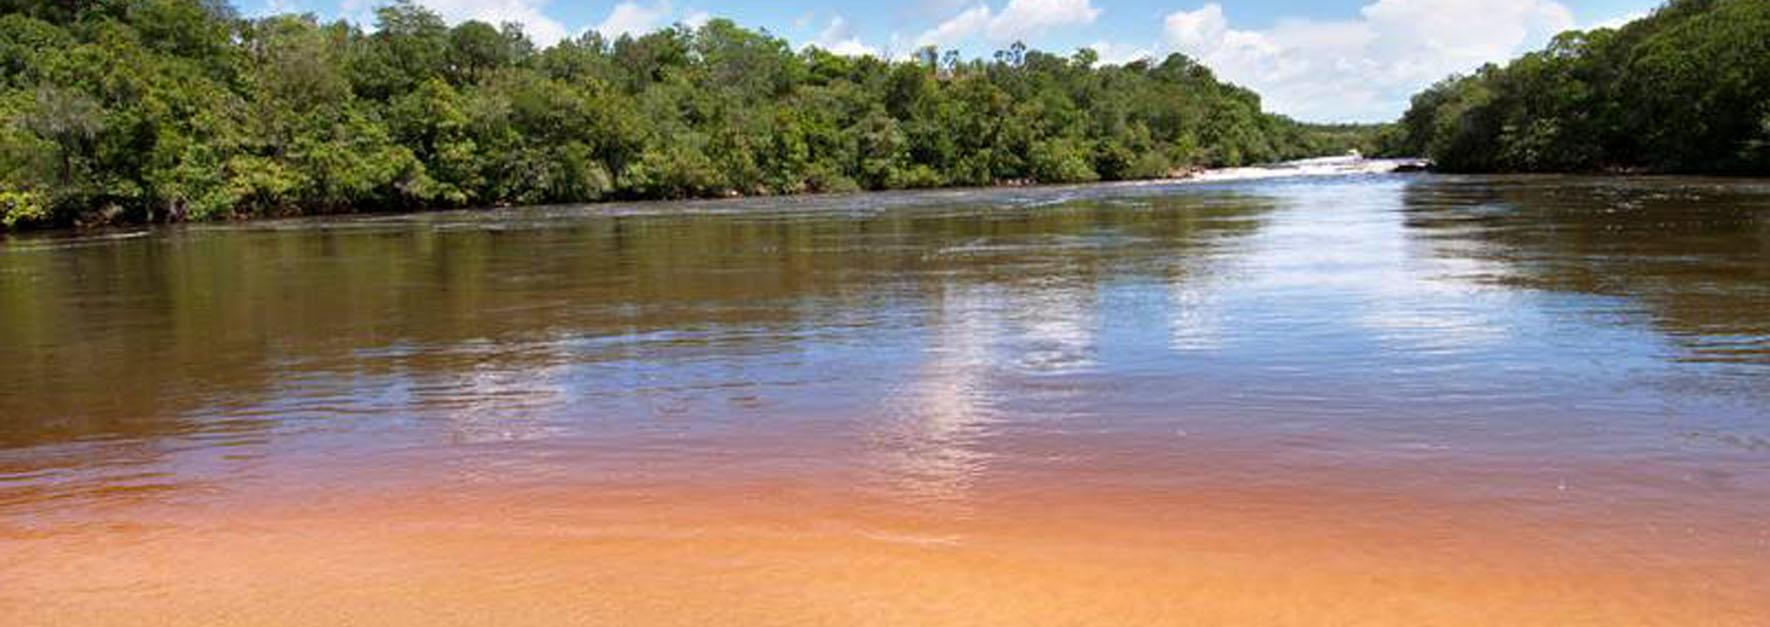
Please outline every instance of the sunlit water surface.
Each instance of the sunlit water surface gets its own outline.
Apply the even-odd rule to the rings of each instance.
[[[0,624],[146,624],[1353,625],[1770,625],[1770,183],[1701,179],[1463,178],[1419,175],[1363,176],[552,208],[196,226],[104,235],[15,237],[0,244]]]

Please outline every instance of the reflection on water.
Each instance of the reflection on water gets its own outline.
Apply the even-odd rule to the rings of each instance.
[[[0,287],[9,322],[0,329],[0,356],[14,366],[0,401],[0,443],[12,450],[115,439],[179,438],[249,424],[272,431],[364,430],[364,440],[408,427],[440,431],[451,441],[511,440],[599,428],[579,420],[589,408],[626,411],[643,404],[651,417],[698,413],[710,387],[824,378],[808,368],[807,352],[856,351],[884,337],[916,334],[931,311],[963,316],[962,294],[1000,289],[1012,303],[981,303],[977,326],[1012,325],[1032,347],[1008,358],[1056,372],[1088,364],[1098,305],[1091,295],[1103,277],[1145,272],[1160,255],[1244,226],[1270,201],[1217,194],[1196,197],[1145,197],[1133,205],[1092,199],[1061,207],[979,210],[976,206],[878,211],[587,217],[573,213],[450,214],[393,219],[197,227],[144,237],[96,241],[47,239],[11,242]],[[875,350],[880,358],[911,359],[919,350],[906,344]]]
[[[940,296],[939,310],[935,311],[927,361],[920,365],[906,387],[892,395],[901,406],[881,423],[878,436],[886,481],[908,498],[929,503],[962,503],[973,480],[985,470],[988,453],[979,449],[977,443],[994,420],[989,392],[994,363],[1006,356],[997,354],[1002,303],[998,290],[987,286],[959,286]]]
[[[1405,223],[1419,238],[1437,241],[1444,256],[1506,269],[1482,277],[1504,285],[1628,299],[1624,308],[1648,316],[1661,332],[1687,349],[1678,359],[1726,362],[1769,362],[1770,312],[1770,184],[1722,180],[1636,179],[1617,181],[1586,179],[1538,178],[1493,183],[1479,179],[1455,179],[1407,189]]]
[[[695,602],[767,611],[808,601],[763,585],[776,576],[818,581],[824,599],[892,598],[889,564],[973,597],[851,622],[962,623],[961,616],[1014,617],[1003,601],[1088,589],[1073,622],[1285,622],[1285,600],[1232,606],[1250,590],[1283,589],[1299,613],[1336,622],[1480,624],[1455,606],[1546,610],[1560,624],[1647,624],[1664,615],[1743,625],[1770,621],[1760,590],[1770,559],[1770,187],[1754,181],[1366,175],[1322,179],[911,193],[204,225],[109,237],[23,236],[0,244],[0,550],[24,556],[0,572],[27,592],[0,592],[0,610],[49,594],[69,605],[30,616],[81,624],[80,613],[181,596],[240,576],[306,568],[365,585],[389,585],[386,573],[343,559],[313,565],[302,538],[328,537],[436,576],[404,593],[471,587],[465,597],[550,604],[568,596],[548,586],[621,584],[581,579],[592,562],[640,590],[621,607],[693,623]],[[81,593],[77,564],[144,564],[181,563],[182,580],[152,568],[115,570],[118,583],[164,594]],[[1573,581],[1595,594],[1644,599],[1611,615],[1577,612]],[[1332,599],[1379,597],[1425,603],[1378,621]],[[643,605],[647,577],[690,584],[679,605]],[[263,564],[196,560],[218,536]],[[1207,590],[1221,603],[1170,599],[1162,587]],[[1347,588],[1375,572],[1396,583],[1390,591]],[[290,598],[267,592],[235,598],[283,608]],[[467,554],[497,571],[448,570]],[[1650,581],[1607,578],[1615,572],[1664,572]],[[1433,579],[1415,569],[1450,570],[1462,583]],[[160,529],[144,539],[118,529]]]

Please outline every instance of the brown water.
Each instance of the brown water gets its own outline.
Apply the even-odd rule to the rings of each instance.
[[[527,210],[190,227],[101,236],[36,236],[0,244],[0,624],[537,625],[1770,625],[1770,184],[1757,181],[1363,176],[1193,185],[1108,186]]]

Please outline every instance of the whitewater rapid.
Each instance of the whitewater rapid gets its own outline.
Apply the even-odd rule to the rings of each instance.
[[[1399,170],[1423,167],[1424,161],[1416,159],[1373,159],[1349,155],[1306,159],[1267,165],[1206,170],[1191,176],[1187,180],[1205,182],[1232,181],[1313,176],[1330,176],[1391,173]]]

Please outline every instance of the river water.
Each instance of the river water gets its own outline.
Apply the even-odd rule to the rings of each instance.
[[[108,234],[18,236],[0,243],[0,615],[4,624],[1209,625],[1770,625],[1770,183],[1752,180],[1358,175],[549,208],[202,225]]]

